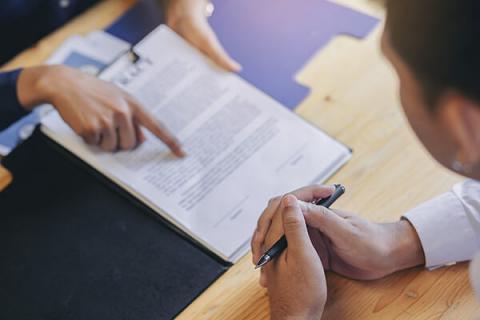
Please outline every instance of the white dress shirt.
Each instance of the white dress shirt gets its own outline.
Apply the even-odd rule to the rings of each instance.
[[[454,186],[452,190],[420,205],[405,214],[404,218],[408,219],[418,233],[425,255],[426,267],[432,269],[462,261],[472,260],[476,252],[480,251],[480,182],[472,180],[467,180]],[[480,255],[472,262],[470,271],[473,288],[480,289]]]

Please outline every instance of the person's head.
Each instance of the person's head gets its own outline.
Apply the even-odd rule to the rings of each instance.
[[[412,127],[429,152],[442,164],[447,167],[472,178],[480,179],[480,0],[386,0],[387,18],[382,43],[383,52],[393,65],[399,76],[401,101],[406,115]]]

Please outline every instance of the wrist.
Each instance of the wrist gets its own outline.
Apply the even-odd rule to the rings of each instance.
[[[392,242],[390,254],[390,258],[393,263],[393,272],[425,264],[425,258],[421,242],[415,229],[408,220],[402,219],[395,223],[395,228],[394,235],[392,238]]]
[[[288,303],[279,303],[281,302],[274,303],[270,302],[270,318],[277,320],[318,320],[322,317],[326,301],[322,301],[312,307],[314,308],[306,308],[300,312],[294,312],[287,310],[286,305]]]
[[[68,67],[57,65],[59,66],[41,66],[24,69],[19,76],[17,87],[18,97],[21,105],[27,110],[32,110],[34,107],[44,103],[53,103],[56,89],[56,81],[62,78],[69,68]]]
[[[185,0],[181,1],[175,0],[168,0],[164,2],[165,12],[165,16],[167,25],[172,26],[185,19],[191,19],[197,16],[199,12],[202,13],[206,11],[207,6],[209,2],[208,0]]]
[[[280,320],[317,320],[321,319],[322,313],[321,311],[320,313],[319,313],[315,315],[305,314],[307,315],[298,315],[294,316],[290,315],[286,315],[277,313],[271,313],[271,319]]]

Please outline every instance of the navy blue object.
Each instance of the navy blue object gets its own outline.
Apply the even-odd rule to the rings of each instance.
[[[6,129],[0,132],[0,145],[8,149],[9,150],[13,150],[17,145],[23,141],[21,134],[22,130],[26,128],[30,128],[34,127],[39,124],[40,120],[39,113],[35,110],[14,123]]]
[[[23,108],[18,100],[16,87],[17,85],[17,80],[21,70],[20,69],[1,73],[0,74],[0,145],[9,149],[13,149],[21,140],[20,135],[22,128],[29,125],[33,126],[37,124],[39,120],[39,115],[35,112],[29,113]]]
[[[23,50],[35,44],[36,42],[91,6],[99,0],[15,0],[0,0],[0,38],[2,42],[2,47],[0,51],[0,66]]]
[[[3,163],[13,174],[13,183],[0,194],[1,209],[0,214],[0,319],[93,319],[112,320],[127,319],[132,320],[171,319],[182,310],[225,271],[228,266],[200,248],[163,221],[148,208],[36,130],[32,137],[9,154]]]
[[[12,71],[0,73],[0,99],[1,97],[0,106],[0,131],[6,128],[15,121],[24,116],[28,113],[25,109],[23,109],[18,99],[16,87],[18,78],[20,74],[21,70],[17,69]]]
[[[99,0],[70,0],[66,2],[57,0],[0,0],[0,38],[4,44],[0,52],[0,66],[20,52],[33,45],[44,36],[53,31],[98,1]],[[24,127],[37,125],[39,121],[39,116],[36,111],[18,121],[19,117],[27,114],[21,108],[17,101],[11,97],[16,95],[16,77],[14,78],[8,73],[0,73],[0,145],[12,149],[21,141],[20,132]]]
[[[366,37],[380,21],[376,18],[328,1],[320,0],[214,0],[215,10],[210,22],[221,42],[232,57],[243,65],[242,77],[289,108],[294,109],[309,93],[310,89],[296,82],[294,76],[314,54],[336,36],[342,34],[360,38]],[[109,28],[109,32],[131,43],[136,43],[155,27],[164,21],[161,11],[150,1],[142,1]]]
[[[164,14],[159,1],[153,0],[141,0],[122,16],[106,29],[107,32],[132,44],[135,44],[141,40],[158,25],[164,23]]]

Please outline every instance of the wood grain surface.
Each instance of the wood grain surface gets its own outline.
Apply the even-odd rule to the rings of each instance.
[[[346,185],[348,192],[334,206],[376,221],[395,221],[408,209],[448,189],[461,178],[449,173],[434,162],[415,138],[402,113],[397,94],[397,82],[394,72],[381,55],[379,48],[380,26],[367,38],[361,41],[345,37],[337,37],[313,58],[297,76],[297,80],[312,87],[312,93],[297,110],[298,114],[313,123],[352,148],[354,152],[352,160],[328,182],[340,182]],[[404,271],[380,280],[364,282],[348,280],[333,274],[327,274],[329,295],[324,319],[472,319],[480,310],[469,283],[467,264],[463,263],[451,267],[430,271],[419,268]],[[180,315],[177,319],[269,319],[268,299],[266,293],[258,284],[258,273],[252,269],[251,256],[247,255],[207,290]],[[42,63],[65,39],[74,34],[82,34],[105,27],[136,2],[132,0],[108,0],[101,3],[20,55],[1,69],[5,70]],[[369,1],[338,0],[344,4],[350,4],[361,10],[381,16],[382,12],[378,5]],[[0,169],[0,187],[10,178]]]

